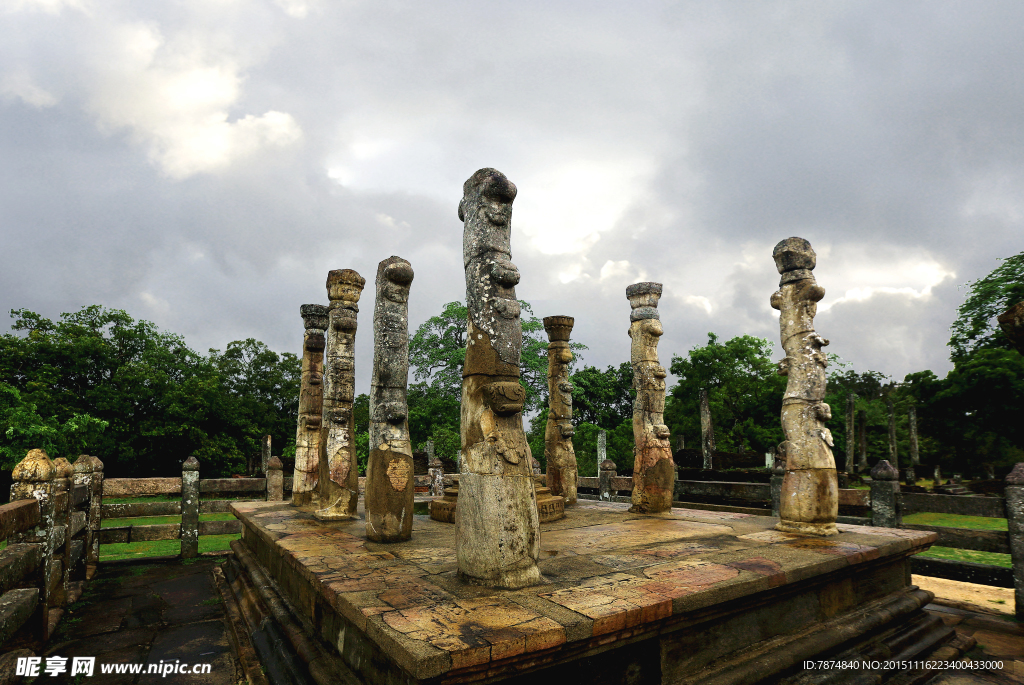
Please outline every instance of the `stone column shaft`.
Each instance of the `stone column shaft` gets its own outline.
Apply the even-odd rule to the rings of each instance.
[[[322,422],[323,392],[323,360],[325,343],[324,332],[328,324],[328,307],[316,304],[307,304],[299,307],[304,324],[304,336],[296,440],[295,463],[292,492],[292,503],[297,506],[311,505],[319,480],[319,457]]]
[[[1024,620],[1024,463],[1017,463],[1006,478],[1005,497],[1014,585],[1015,601],[1015,614],[1018,621]]]
[[[319,508],[314,511],[314,516],[321,520],[343,520],[357,518],[356,513],[359,491],[354,439],[354,350],[357,325],[358,303],[365,281],[357,272],[349,269],[331,271],[328,275],[327,286],[330,301],[324,358],[323,406],[319,462],[320,468],[317,491]]]
[[[713,461],[714,453],[716,449],[714,430],[710,412],[708,396],[707,390],[702,388],[699,392],[699,400],[702,438],[701,442],[703,461],[703,469],[710,470],[714,467]]]
[[[809,243],[801,238],[789,238],[776,245],[773,254],[781,278],[780,289],[771,298],[771,306],[780,311],[780,333],[786,356],[779,364],[779,373],[788,377],[782,410],[782,424],[786,439],[779,449],[785,454],[786,468],[781,494],[778,530],[819,535],[833,535],[838,533],[835,523],[838,512],[838,480],[832,452],[832,435],[823,422],[831,418],[831,409],[825,401],[827,359],[821,348],[829,342],[815,333],[813,322],[818,302],[824,295],[824,289],[816,283],[812,271],[815,266],[815,254]]]
[[[600,476],[601,465],[607,458],[607,435],[606,430],[602,429],[598,431],[597,440],[597,471]]]
[[[41,545],[40,573],[36,576],[39,583],[39,599],[31,630],[45,643],[49,638],[49,610],[54,604],[55,597],[53,591],[58,563],[53,558],[55,547],[55,484],[56,468],[44,450],[34,449],[13,469],[10,501],[14,502],[26,499],[36,499],[39,504],[40,517],[38,525],[32,529],[9,537],[8,544],[26,543]]]
[[[194,558],[198,556],[198,532],[200,495],[199,490],[199,471],[200,465],[195,456],[190,456],[184,463],[182,469],[180,548],[180,554],[182,558]]]
[[[898,470],[886,460],[880,460],[871,471],[870,493],[872,516],[872,525],[879,527],[902,527],[902,517],[899,508],[898,496],[900,489],[898,478]]]
[[[661,283],[643,282],[627,286],[626,295],[631,307],[629,335],[631,339],[631,364],[634,376],[633,383],[636,393],[633,411],[634,456],[632,504],[629,511],[636,513],[656,513],[671,510],[675,478],[675,467],[670,442],[670,431],[664,423],[665,389],[666,370],[660,364],[657,347],[663,329],[657,307],[663,288]]]
[[[267,465],[271,457],[272,443],[272,435],[265,435],[262,440],[261,447],[261,474],[265,477],[267,470]]]
[[[378,542],[393,542],[411,539],[414,493],[413,461],[408,422],[407,388],[409,363],[408,322],[408,300],[414,273],[410,263],[399,257],[393,256],[379,263],[375,282],[376,294],[374,317],[374,364],[372,374],[370,398],[370,450],[365,488],[366,530],[368,539]]]
[[[867,455],[867,425],[866,410],[858,410],[858,422],[859,426],[858,441],[859,452],[858,461],[858,471],[862,473],[868,470]]]
[[[544,317],[543,323],[549,339],[548,362],[549,411],[545,435],[545,447],[547,486],[553,495],[562,497],[567,506],[577,502],[577,489],[578,469],[572,439],[575,430],[572,421],[572,394],[573,388],[569,379],[569,365],[573,358],[569,340],[574,321],[573,317],[565,316]]]
[[[854,473],[855,469],[855,447],[856,443],[855,422],[855,407],[856,395],[850,392],[847,397],[846,426],[846,435],[845,446],[846,450],[845,471],[848,473]]]
[[[459,496],[455,516],[457,562],[460,576],[470,582],[505,588],[518,588],[542,582],[537,563],[540,550],[539,519],[531,463],[533,458],[521,422],[526,393],[519,381],[522,334],[519,305],[514,288],[521,276],[511,260],[510,241],[512,204],[518,189],[499,171],[487,168],[479,170],[465,183],[458,217],[464,222],[463,251],[467,291],[467,349],[463,372],[460,432],[461,438]]]

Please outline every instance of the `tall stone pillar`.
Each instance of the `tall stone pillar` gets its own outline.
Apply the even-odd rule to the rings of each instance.
[[[866,410],[858,410],[858,423],[859,427],[858,440],[859,455],[858,458],[858,471],[862,473],[868,471],[867,454],[867,425]]]
[[[856,443],[855,424],[855,409],[856,395],[850,392],[847,397],[846,426],[846,435],[845,446],[846,450],[845,469],[846,473],[854,473],[855,467],[855,447]]]
[[[887,401],[887,406],[889,413],[888,435],[889,457],[889,463],[898,470],[899,466],[898,453],[898,448],[896,436],[895,419],[895,410],[892,401]]]
[[[636,393],[633,412],[633,424],[635,464],[633,474],[634,488],[632,493],[630,513],[657,513],[671,510],[675,477],[675,466],[669,439],[670,434],[663,417],[665,403],[666,371],[659,361],[657,349],[658,342],[663,330],[657,306],[662,292],[662,283],[642,282],[627,286],[626,294],[632,309],[630,316],[631,364],[634,376],[633,382]]]
[[[455,515],[457,560],[460,576],[470,582],[505,588],[519,588],[542,582],[537,563],[540,546],[539,522],[532,470],[532,456],[521,421],[526,392],[519,383],[522,334],[519,305],[514,288],[521,276],[512,261],[510,248],[511,210],[518,189],[499,171],[487,168],[475,172],[464,184],[464,196],[459,205],[459,217],[464,223],[463,250],[467,290],[467,350],[463,369],[459,497]]]
[[[603,429],[599,429],[597,437],[597,471],[600,476],[601,466],[606,459],[607,461],[607,432]]]
[[[572,390],[568,370],[574,355],[569,346],[569,339],[575,318],[567,316],[544,317],[543,323],[549,339],[548,366],[549,411],[545,435],[545,448],[547,483],[552,495],[562,497],[568,506],[577,502],[577,465],[572,440],[574,429],[572,422]]]
[[[272,435],[265,435],[261,442],[261,469],[260,473],[264,478],[266,475],[268,463],[271,457],[272,443]]]
[[[358,471],[355,458],[353,405],[354,397],[354,348],[357,325],[358,302],[366,280],[352,269],[330,270],[327,281],[328,296],[330,300],[327,331],[325,339],[322,427],[319,458],[318,507],[313,515],[320,520],[341,520],[357,518],[358,486]]]
[[[305,329],[304,337],[296,440],[295,463],[292,494],[292,503],[297,506],[306,506],[311,504],[319,478],[319,453],[322,422],[323,392],[323,359],[325,343],[324,334],[328,321],[328,307],[316,304],[308,304],[299,306]]]
[[[835,523],[838,512],[838,480],[832,452],[832,435],[823,422],[831,418],[831,409],[823,400],[825,395],[827,358],[820,350],[829,342],[816,334],[813,324],[818,302],[824,295],[824,289],[817,284],[812,273],[816,263],[816,256],[808,241],[794,237],[782,241],[774,247],[773,256],[781,277],[780,288],[771,298],[771,306],[780,311],[780,333],[786,356],[779,364],[779,373],[788,377],[782,410],[782,425],[786,439],[781,450],[787,456],[780,503],[780,521],[776,528],[783,531],[820,535],[833,535],[838,533]]]
[[[916,414],[916,407],[912,406],[908,408],[908,423],[910,438],[910,465],[907,470],[908,474],[907,481],[909,485],[916,485],[916,466],[920,464],[919,455],[919,451]]]
[[[365,489],[366,531],[368,539],[378,542],[407,541],[411,536],[413,518],[414,490],[412,449],[408,424],[407,388],[409,364],[408,299],[414,272],[408,260],[393,256],[379,263],[376,278],[376,298],[374,314],[374,361],[370,395],[369,454]]]
[[[703,469],[708,470],[713,469],[713,458],[716,448],[713,423],[711,417],[707,390],[703,388],[699,391],[699,401],[701,425],[702,439],[701,443],[703,460]]]

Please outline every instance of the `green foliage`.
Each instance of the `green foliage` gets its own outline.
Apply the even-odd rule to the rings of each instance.
[[[635,395],[632,367],[629,362],[624,362],[617,367],[609,366],[604,372],[592,366],[587,366],[571,375],[570,379],[573,386],[573,420],[575,424],[589,423],[610,430],[627,420],[631,420]]]
[[[190,454],[199,458],[204,476],[214,477],[240,472],[259,455],[261,436],[270,434],[278,454],[294,443],[300,372],[300,362],[294,354],[278,355],[253,339],[231,342],[223,353],[213,349],[207,358],[189,349],[180,336],[159,331],[153,323],[133,320],[126,312],[93,305],[52,321],[27,310],[12,310],[14,334],[0,336],[0,381],[19,393],[3,392],[5,431],[0,440],[5,460],[30,443],[51,444],[56,456],[76,456],[76,452],[92,453],[104,461],[106,476],[168,476],[180,472],[180,465]]]
[[[994,321],[996,317],[1010,307],[1024,300],[1024,252],[1002,260],[1002,264],[982,279],[964,284],[969,293],[964,303],[957,310],[957,319],[951,327],[952,334],[948,344],[951,349],[951,359],[955,361],[981,349],[1013,349],[1003,332]]]
[[[438,431],[442,429],[459,437],[461,388],[459,396],[454,398],[444,392],[440,392],[426,383],[422,382],[411,385],[408,390],[409,425],[412,444],[420,447]],[[438,452],[438,441],[434,439],[436,455],[451,457],[454,454]],[[460,447],[456,446],[454,453],[456,457]]]
[[[785,377],[778,376],[776,364],[771,361],[772,343],[764,339],[748,336],[740,336],[721,344],[714,333],[709,333],[707,345],[692,349],[686,358],[673,355],[670,369],[681,381],[671,391],[672,401],[666,406],[665,421],[675,435],[683,435],[688,446],[699,446],[701,440],[699,391],[706,388],[718,450],[738,452],[753,449],[760,452],[770,451],[783,440],[780,419],[782,398],[786,384]]]
[[[365,475],[369,454],[369,395],[364,393],[355,397],[353,404],[354,435],[353,439],[355,448],[358,471],[360,475]]]
[[[32,449],[43,449],[53,459],[63,457],[73,462],[96,438],[107,427],[108,423],[86,414],[74,414],[61,424],[53,417],[44,418],[39,415],[34,404],[24,402],[19,391],[6,383],[0,382],[0,470],[11,470]]]

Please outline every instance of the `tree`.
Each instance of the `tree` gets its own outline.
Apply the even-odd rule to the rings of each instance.
[[[617,367],[609,365],[604,372],[592,366],[587,366],[571,375],[570,379],[573,386],[573,420],[575,424],[588,423],[610,430],[627,420],[631,420],[635,395],[633,387],[633,372],[630,362],[624,362]]]
[[[75,414],[61,424],[52,417],[44,418],[38,414],[35,405],[24,402],[19,391],[10,385],[0,382],[0,470],[10,471],[22,460],[31,449],[43,449],[53,459],[63,457],[73,462],[109,424],[87,414]]]
[[[729,451],[752,449],[763,452],[771,450],[783,440],[780,420],[782,399],[787,379],[777,374],[777,366],[771,359],[772,343],[765,339],[742,335],[721,344],[714,333],[709,333],[707,345],[692,349],[685,358],[673,354],[670,369],[681,380],[671,391],[672,400],[665,412],[666,423],[675,435],[682,434],[688,444],[699,445],[701,436],[699,402],[700,389],[707,389],[718,449]]]
[[[948,344],[951,349],[951,358],[955,361],[981,349],[1014,349],[1005,335],[994,321],[997,316],[1010,307],[1024,300],[1024,252],[1002,260],[1002,264],[983,278],[965,285],[969,295],[957,311],[957,318],[951,327],[952,334]]]

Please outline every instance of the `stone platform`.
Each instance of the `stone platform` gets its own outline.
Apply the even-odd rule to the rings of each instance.
[[[932,595],[910,585],[909,556],[928,548],[937,536],[929,532],[840,525],[841,534],[825,539],[773,531],[777,518],[678,508],[657,516],[629,514],[625,504],[580,501],[560,520],[542,525],[540,568],[548,584],[513,591],[490,589],[461,583],[456,570],[454,526],[417,514],[410,542],[380,544],[366,541],[364,520],[324,523],[287,503],[238,501],[230,506],[243,525],[242,540],[306,628],[337,649],[346,664],[367,683],[535,682],[538,675],[585,683],[714,683],[803,682],[825,674],[802,671],[803,660],[838,655],[879,659],[916,659],[953,637],[953,630],[921,611]],[[839,683],[858,676],[881,683],[886,673],[839,672]]]

